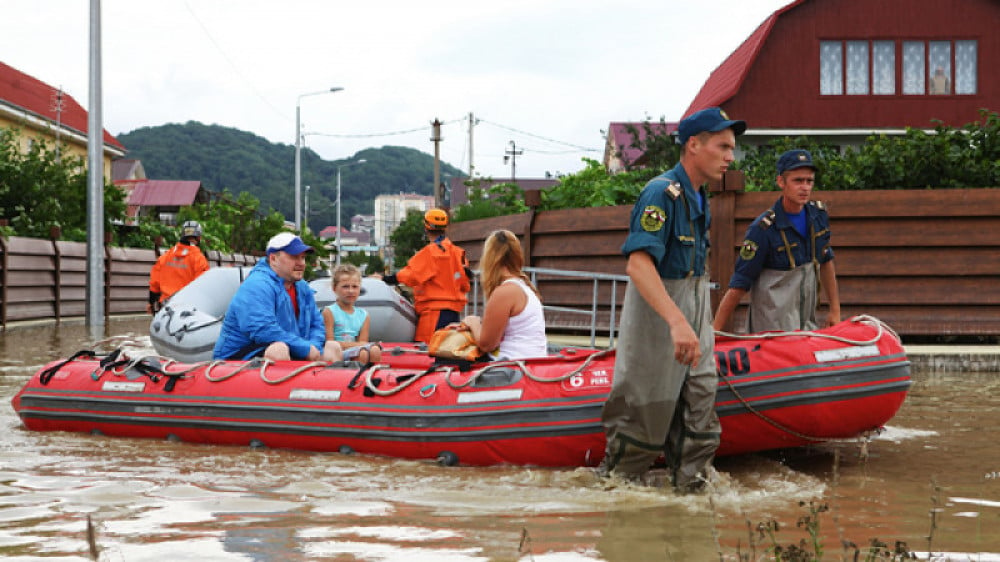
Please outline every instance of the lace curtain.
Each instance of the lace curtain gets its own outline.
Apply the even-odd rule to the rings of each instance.
[[[903,94],[922,95],[925,93],[925,75],[924,71],[925,67],[924,63],[925,51],[924,42],[920,41],[907,41],[903,43]]]
[[[892,41],[875,41],[873,44],[873,68],[872,77],[873,94],[880,95],[890,95],[895,94],[895,43]]]
[[[869,46],[867,41],[847,41],[847,95],[867,95],[869,91]]]
[[[977,41],[973,40],[963,40],[955,42],[955,94],[977,94]]]
[[[934,95],[944,95],[951,94],[951,45],[950,41],[930,41],[928,44],[928,65],[927,69],[928,81],[928,93]]]
[[[840,41],[822,41],[820,45],[820,95],[841,95],[843,92],[843,60],[842,45]]]
[[[853,41],[820,41],[820,95],[892,95],[897,93],[896,77],[897,69],[896,42],[892,40]],[[953,41],[902,41],[902,95],[971,95],[977,93],[978,59],[978,45],[976,40],[958,40]]]

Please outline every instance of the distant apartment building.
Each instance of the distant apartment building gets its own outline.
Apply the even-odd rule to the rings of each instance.
[[[422,212],[434,206],[434,197],[409,193],[401,193],[396,195],[380,195],[375,198],[374,205],[374,243],[379,246],[385,247],[390,245],[390,236],[395,229],[405,218],[410,209],[415,209]]]

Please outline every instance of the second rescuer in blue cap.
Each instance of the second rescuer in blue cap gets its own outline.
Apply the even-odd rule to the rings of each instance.
[[[777,173],[780,175],[788,171],[806,167],[810,168],[815,172],[817,168],[814,163],[810,152],[803,149],[794,149],[785,152],[780,156],[777,162]]]

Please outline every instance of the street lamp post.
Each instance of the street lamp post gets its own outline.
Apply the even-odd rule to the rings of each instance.
[[[336,235],[336,257],[335,262],[336,266],[339,266],[341,262],[341,201],[341,168],[365,163],[366,159],[361,159],[355,162],[341,165],[337,167],[337,193],[336,200],[337,212]]]
[[[297,97],[296,108],[295,154],[295,199],[294,203],[295,207],[295,228],[298,230],[301,226],[301,192],[300,188],[301,184],[301,143],[302,137],[300,131],[300,111],[301,99],[304,97],[335,92],[343,90],[343,87],[332,87],[326,90],[302,94]]]
[[[303,223],[302,229],[303,233],[308,230],[309,203],[309,196],[310,186],[306,184],[304,194],[304,210],[302,219]]]

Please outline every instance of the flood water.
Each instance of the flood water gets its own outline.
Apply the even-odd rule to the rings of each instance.
[[[872,540],[905,542],[909,550],[931,560],[1000,560],[1000,376],[993,374],[915,372],[912,392],[885,432],[863,447],[856,442],[716,460],[718,476],[709,494],[677,497],[670,490],[601,482],[585,469],[441,467],[435,464],[367,457],[200,445],[24,430],[9,401],[43,364],[83,349],[109,349],[128,339],[149,352],[147,317],[112,321],[100,336],[121,338],[99,345],[81,323],[11,328],[0,334],[0,558],[7,560],[93,560],[86,527],[90,518],[98,560],[404,561],[651,561],[774,560],[768,548],[805,542],[810,553],[816,549],[808,532],[795,524],[813,509],[824,560],[854,560],[855,549],[843,550],[842,543],[856,543],[863,561]],[[749,530],[771,520],[780,524],[772,539]]]

